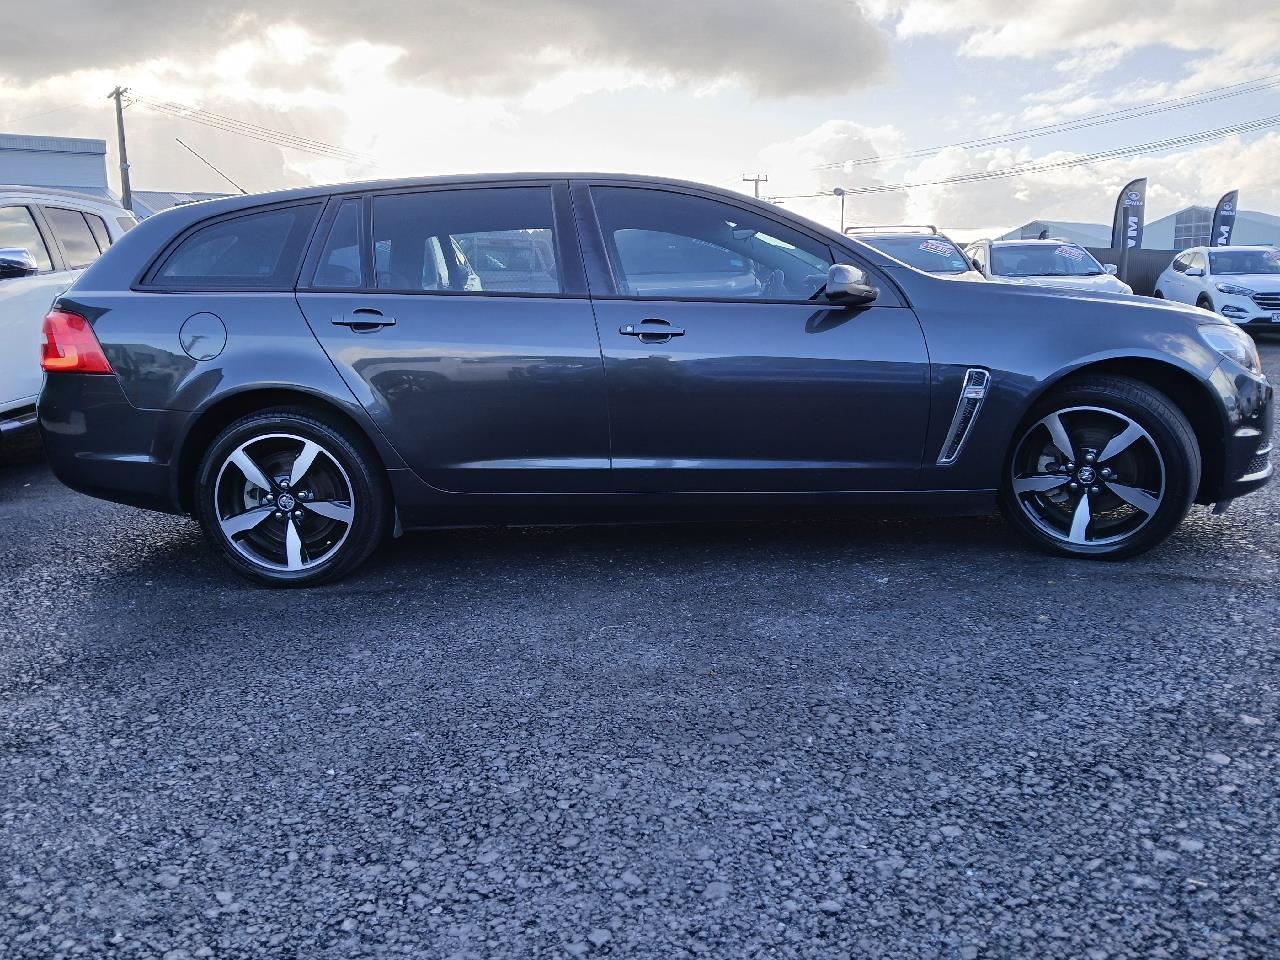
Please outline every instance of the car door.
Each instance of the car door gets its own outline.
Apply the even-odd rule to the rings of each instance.
[[[916,487],[928,414],[928,358],[920,326],[891,283],[880,277],[881,298],[865,307],[843,307],[822,301],[819,293],[835,254],[828,242],[743,205],[693,191],[605,182],[575,184],[574,190],[603,352],[611,417],[614,489],[621,492],[890,490]]]
[[[70,286],[75,274],[65,269],[62,259],[37,211],[24,204],[0,205],[0,249],[28,251],[38,270],[34,275],[0,278],[0,410],[21,407],[34,400],[39,391],[42,377],[39,355],[43,320],[53,300]]]
[[[1201,252],[1195,252],[1190,257],[1187,270],[1183,275],[1183,281],[1186,285],[1185,290],[1185,296],[1181,298],[1186,302],[1194,304],[1203,297],[1208,296],[1211,289],[1207,275],[1208,270],[1207,257]]]
[[[425,481],[441,490],[469,493],[601,492],[608,489],[609,427],[600,349],[568,201],[567,183],[519,181],[392,191],[335,199],[329,206],[297,299],[313,331],[346,382],[406,462]]]

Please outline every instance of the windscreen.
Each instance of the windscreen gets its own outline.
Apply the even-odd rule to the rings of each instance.
[[[1013,277],[1046,276],[1089,276],[1100,275],[1105,272],[1096,259],[1080,246],[1072,243],[1054,244],[1038,243],[1034,244],[1023,244],[993,245],[991,252],[991,270],[994,275]]]
[[[1232,250],[1210,251],[1209,256],[1212,275],[1280,274],[1280,249],[1252,249],[1250,250]]]
[[[957,274],[973,269],[960,250],[946,237],[910,235],[887,237],[859,237],[855,238],[913,267],[926,272],[938,274]]]

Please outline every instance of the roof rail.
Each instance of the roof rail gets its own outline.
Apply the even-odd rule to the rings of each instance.
[[[940,233],[936,225],[928,224],[911,225],[897,224],[895,225],[871,225],[847,227],[843,232],[847,235],[865,232],[898,231],[905,233],[912,233],[927,232],[936,235]]]

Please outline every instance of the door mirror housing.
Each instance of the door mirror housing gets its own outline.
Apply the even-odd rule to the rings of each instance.
[[[833,264],[828,271],[824,292],[830,302],[845,305],[864,305],[875,301],[879,295],[879,290],[869,284],[867,274],[858,267],[847,264]]]
[[[30,251],[24,248],[11,247],[13,248],[0,248],[0,280],[21,278],[36,275],[38,271],[38,264]]]
[[[1200,267],[1192,266],[1185,271],[1185,275],[1189,277],[1203,277],[1205,273],[1204,269]]]
[[[1106,263],[1102,265],[1105,273],[1113,276],[1117,274],[1118,270],[1118,266],[1113,263]]]

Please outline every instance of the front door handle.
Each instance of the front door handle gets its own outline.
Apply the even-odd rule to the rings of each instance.
[[[357,332],[369,332],[396,324],[395,318],[383,315],[381,311],[371,308],[357,308],[348,315],[344,314],[335,315],[331,319],[331,324],[348,327]]]
[[[647,318],[637,323],[631,323],[623,324],[619,329],[619,334],[638,337],[644,343],[667,343],[671,338],[684,335],[686,330],[672,326],[668,321],[657,318]]]

